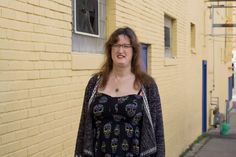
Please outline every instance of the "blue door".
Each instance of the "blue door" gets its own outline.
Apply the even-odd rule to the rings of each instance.
[[[228,79],[228,100],[229,102],[232,98],[233,82],[233,76],[230,76]]]
[[[146,44],[141,44],[141,49],[142,47],[141,54],[141,55],[143,63],[143,67],[144,71],[148,72],[147,71],[147,59],[148,45]]]
[[[204,60],[202,62],[202,131],[203,133],[207,131],[207,62],[208,61]]]

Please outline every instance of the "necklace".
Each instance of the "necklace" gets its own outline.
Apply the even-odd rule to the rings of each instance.
[[[114,80],[117,87],[115,87],[115,92],[118,93],[120,91],[119,86],[119,85],[121,82],[120,83],[121,80],[116,76],[118,75],[114,75]],[[132,77],[129,76],[127,77],[122,81],[126,81],[130,79]]]
[[[117,88],[116,87],[115,92],[119,92],[119,89]]]

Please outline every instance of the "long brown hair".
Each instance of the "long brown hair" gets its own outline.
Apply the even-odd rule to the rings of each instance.
[[[131,72],[135,75],[134,88],[136,89],[140,88],[140,85],[143,84],[148,83],[149,77],[142,69],[141,64],[140,44],[137,37],[135,33],[131,28],[127,27],[122,27],[124,28],[119,28],[114,31],[111,35],[108,40],[105,44],[105,57],[106,55],[105,61],[101,68],[100,72],[98,73],[102,78],[101,82],[100,83],[100,88],[105,88],[107,82],[109,77],[110,72],[112,71],[113,65],[113,61],[111,56],[111,52],[112,46],[113,45],[117,43],[119,39],[119,35],[123,35],[127,36],[130,40],[132,46],[133,52],[133,54],[131,62]]]

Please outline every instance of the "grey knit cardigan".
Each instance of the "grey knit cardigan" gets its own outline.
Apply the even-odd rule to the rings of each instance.
[[[165,148],[164,133],[162,113],[160,98],[157,86],[155,82],[151,77],[150,82],[146,85],[142,86],[143,97],[144,105],[144,111],[142,125],[141,136],[140,157],[165,157]],[[89,81],[86,88],[84,98],[83,107],[81,115],[80,124],[78,132],[75,150],[75,157],[94,157],[94,128],[92,125],[92,118],[90,114],[90,105],[93,100],[95,94],[97,90],[98,84],[100,78],[98,75],[94,75]]]

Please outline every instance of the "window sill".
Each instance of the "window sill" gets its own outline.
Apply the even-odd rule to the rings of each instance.
[[[164,66],[173,66],[177,65],[177,61],[175,56],[174,58],[165,58],[164,61]]]
[[[102,63],[103,63],[104,59],[104,54],[87,53],[82,53],[72,52],[72,70],[96,70],[100,68]]]

